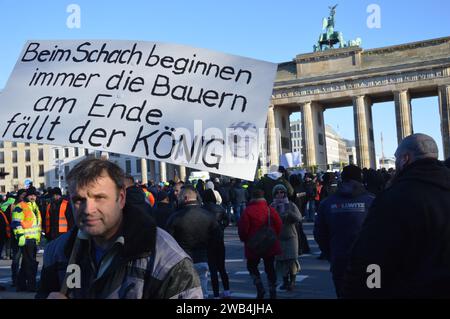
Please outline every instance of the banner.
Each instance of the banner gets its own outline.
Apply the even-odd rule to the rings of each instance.
[[[119,153],[171,163],[244,179],[253,180],[258,157],[258,139],[264,128],[277,66],[272,63],[195,48],[173,44],[135,41],[66,40],[62,41],[30,41],[26,43],[6,86],[0,97],[2,117],[0,124],[0,140],[30,142],[86,148]]]

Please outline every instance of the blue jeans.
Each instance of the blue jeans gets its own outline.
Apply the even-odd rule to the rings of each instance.
[[[233,205],[234,217],[236,225],[237,225],[241,215],[245,209],[246,207],[246,203],[241,203],[239,204],[235,204]]]
[[[307,202],[306,211],[306,219],[310,221],[314,221],[315,215],[315,200],[310,200]]]
[[[194,268],[199,276],[204,299],[208,299],[208,270],[209,272],[208,263],[206,262],[199,262],[201,263],[196,263],[194,264]]]

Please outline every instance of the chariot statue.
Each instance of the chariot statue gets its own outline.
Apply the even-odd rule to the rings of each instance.
[[[322,26],[322,30],[326,30],[319,36],[319,40],[316,45],[313,46],[314,52],[327,50],[332,49],[336,46],[340,48],[352,46],[360,46],[362,41],[359,37],[355,40],[352,40],[347,43],[344,40],[342,32],[335,31],[335,23],[336,7],[339,5],[337,4],[333,6],[329,6],[330,12],[328,18],[323,18]]]

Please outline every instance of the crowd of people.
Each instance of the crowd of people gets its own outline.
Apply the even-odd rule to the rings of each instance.
[[[217,177],[207,181],[198,180],[193,183],[178,181],[141,185],[110,161],[99,159],[88,159],[76,165],[67,177],[68,189],[64,196],[60,188],[48,188],[40,194],[33,186],[6,195],[1,199],[0,234],[0,257],[12,260],[12,282],[18,291],[37,291],[37,298],[208,298],[208,272],[211,279],[213,298],[231,298],[230,284],[225,264],[225,227],[237,226],[239,237],[244,244],[247,267],[255,285],[257,298],[264,298],[266,291],[257,266],[262,259],[268,282],[269,298],[277,298],[277,289],[291,293],[295,288],[296,276],[301,268],[298,256],[311,252],[303,227],[303,222],[314,222],[314,236],[322,253],[319,258],[329,260],[337,297],[341,298],[380,297],[449,297],[450,270],[450,180],[449,159],[444,163],[437,160],[437,145],[430,136],[415,134],[404,139],[396,151],[396,170],[361,169],[353,165],[345,166],[342,172],[288,172],[284,167],[272,166],[262,178],[251,182]],[[263,227],[270,228],[277,237],[263,253],[256,253],[248,243]],[[378,265],[382,272],[382,285],[373,290],[367,283],[368,265]],[[79,286],[67,286],[68,264],[78,264],[82,270]],[[37,264],[36,251],[46,243],[40,283],[36,284]],[[223,287],[220,294],[219,276]]]

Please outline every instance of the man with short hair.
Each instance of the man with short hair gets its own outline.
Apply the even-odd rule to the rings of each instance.
[[[450,172],[438,159],[438,149],[435,141],[430,136],[423,134],[413,134],[403,139],[395,152],[396,162],[396,174],[390,187],[380,193],[374,201],[353,248],[344,285],[344,296],[352,298],[450,298]]]
[[[181,200],[179,204],[181,205],[181,209],[175,212],[170,218],[167,223],[167,230],[177,241],[184,250],[192,257],[195,268],[200,278],[201,283],[204,296],[207,298],[208,268],[208,249],[209,245],[215,245],[221,237],[221,233],[219,225],[214,216],[210,214],[207,210],[203,209],[197,199],[198,193],[192,185],[186,185],[181,191],[179,196]]]
[[[126,192],[124,186],[124,172],[115,164],[103,159],[90,158],[78,163],[69,173],[67,178],[76,225],[72,230],[53,241],[47,246],[44,255],[44,264],[41,274],[41,284],[36,298],[64,299],[69,298],[102,299],[151,299],[174,298],[202,298],[200,283],[189,256],[183,251],[172,237],[162,229],[156,227],[152,218],[138,205],[131,203],[126,205]],[[67,285],[71,278],[66,276],[66,269],[69,264],[78,266],[79,273],[72,274],[82,276],[78,281],[79,285]]]
[[[362,183],[362,173],[360,168],[354,165],[350,165],[343,168],[342,177],[342,182],[338,186],[337,192],[329,196],[320,204],[316,218],[314,229],[314,237],[324,255],[329,261],[331,266],[330,271],[331,271],[336,292],[338,298],[343,297],[343,279],[348,262],[351,249],[371,204],[375,197],[367,191]]]

